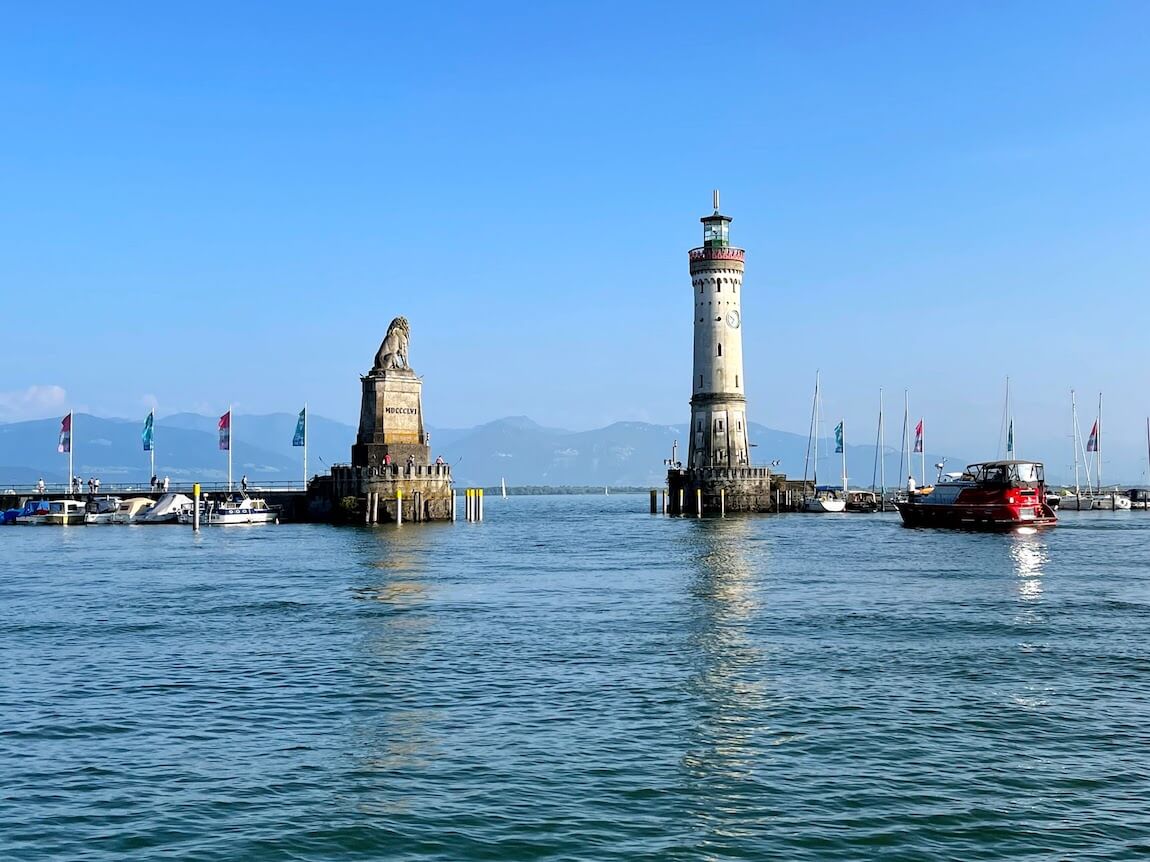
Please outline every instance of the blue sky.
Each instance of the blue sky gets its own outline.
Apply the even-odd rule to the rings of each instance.
[[[620,419],[685,422],[690,391],[691,303],[686,251],[697,244],[713,186],[721,188],[734,242],[749,249],[743,303],[751,418],[771,426],[805,433],[815,367],[822,368],[825,412],[872,436],[878,387],[927,416],[933,449],[989,457],[998,439],[1005,375],[1012,376],[1022,453],[1069,461],[1069,387],[1089,403],[1106,391],[1108,443],[1141,452],[1146,413],[1147,276],[1150,271],[1150,7],[1143,3],[806,3],[692,4],[201,4],[176,10],[145,3],[9,8],[1,41],[0,310],[9,360],[0,379],[0,420],[55,414],[74,406],[110,416],[191,410],[289,411],[307,399],[317,413],[353,421],[359,384],[390,318],[403,313],[413,322],[412,364],[425,378],[428,421],[458,427],[519,413],[551,425],[585,429]]]

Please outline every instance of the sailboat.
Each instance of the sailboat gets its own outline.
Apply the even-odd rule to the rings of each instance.
[[[501,495],[504,500],[507,496],[507,492],[505,478],[501,478]]]
[[[1091,435],[1095,457],[1096,492],[1094,496],[1094,508],[1105,510],[1131,510],[1131,499],[1126,495],[1121,493],[1116,489],[1109,493],[1104,493],[1102,489],[1102,459],[1101,452],[1102,430],[1102,394],[1099,393],[1098,413],[1095,425]]]
[[[832,513],[843,512],[846,507],[846,499],[838,495],[836,490],[819,488],[817,476],[818,462],[818,440],[820,397],[820,376],[817,370],[812,409],[811,431],[808,442],[807,459],[804,468],[804,487],[806,487],[807,466],[813,466],[813,482],[814,494],[804,499],[804,510],[808,512],[821,513]],[[843,446],[844,454],[843,474],[845,488],[845,446]],[[811,457],[813,449],[813,461]]]
[[[1080,485],[1080,467],[1079,454],[1081,450],[1081,438],[1076,405],[1076,396],[1075,391],[1071,389],[1072,413],[1072,425],[1074,456],[1074,493],[1062,496],[1059,502],[1059,509],[1077,511],[1090,510],[1094,508],[1093,498],[1088,494],[1083,494]],[[1088,462],[1083,452],[1083,461],[1086,465],[1088,488],[1090,483]]]

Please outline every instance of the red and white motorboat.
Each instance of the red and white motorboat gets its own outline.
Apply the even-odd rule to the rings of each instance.
[[[1020,527],[1042,527],[1057,524],[1057,516],[1046,500],[1043,464],[1031,461],[1003,460],[970,465],[961,474],[942,477],[929,492],[912,494],[907,501],[896,505],[906,527],[937,527],[980,530],[1008,530]]]

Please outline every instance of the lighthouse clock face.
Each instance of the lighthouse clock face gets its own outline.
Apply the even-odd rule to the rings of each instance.
[[[730,328],[735,329],[740,326],[740,316],[738,311],[732,310],[727,314],[726,320],[727,324]]]

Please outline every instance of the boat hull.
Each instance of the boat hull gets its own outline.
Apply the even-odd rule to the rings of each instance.
[[[895,504],[906,527],[923,527],[991,531],[1007,531],[1024,527],[1048,527],[1057,524],[1057,517],[1051,507],[1043,505],[1040,514],[1022,514],[1014,507],[1007,505],[933,505],[914,502],[902,502]]]

